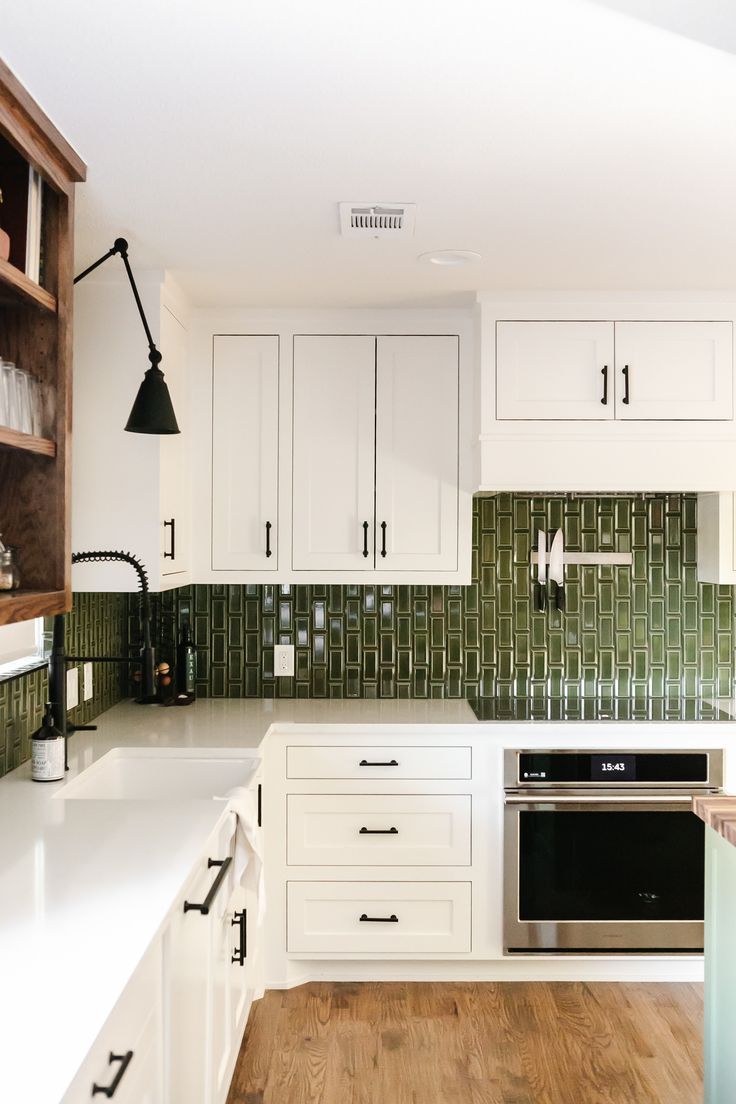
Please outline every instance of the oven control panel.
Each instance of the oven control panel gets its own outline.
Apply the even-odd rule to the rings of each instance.
[[[722,753],[704,750],[692,751],[603,751],[538,751],[506,752],[507,756],[513,756],[515,779],[510,781],[507,771],[507,784],[521,787],[565,784],[613,786],[638,784],[645,785],[689,785],[700,787],[719,782],[713,778],[711,757]]]

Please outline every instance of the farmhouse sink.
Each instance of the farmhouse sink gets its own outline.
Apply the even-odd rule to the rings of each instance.
[[[240,757],[230,752],[219,757],[208,751],[183,751],[176,749],[152,754],[145,749],[120,748],[112,750],[58,790],[54,796],[63,799],[175,800],[223,798],[235,787],[247,785],[259,766],[260,760],[252,756]]]

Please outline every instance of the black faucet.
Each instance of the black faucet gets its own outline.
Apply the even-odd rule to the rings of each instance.
[[[130,553],[119,551],[92,551],[72,554],[72,564],[87,562],[127,562],[138,574],[141,598],[141,618],[143,642],[139,655],[131,657],[81,656],[65,654],[65,614],[57,614],[54,619],[52,650],[49,661],[49,697],[53,709],[55,725],[63,733],[65,741],[65,769],[68,769],[67,740],[69,733],[81,729],[96,729],[94,725],[77,726],[67,723],[66,667],[69,662],[96,662],[135,663],[141,666],[140,694],[136,701],[141,704],[150,704],[158,701],[155,680],[156,665],[155,652],[152,642],[152,614],[147,573],[141,561]]]

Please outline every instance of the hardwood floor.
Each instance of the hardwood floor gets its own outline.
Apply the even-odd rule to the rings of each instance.
[[[688,984],[482,983],[313,983],[288,991],[270,991],[254,1005],[227,1104],[501,1104],[702,1104],[702,986]]]

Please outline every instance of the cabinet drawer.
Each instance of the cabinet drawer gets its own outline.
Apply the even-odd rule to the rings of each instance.
[[[288,746],[287,751],[287,777],[297,779],[323,778],[358,779],[469,779],[472,775],[471,747],[436,747],[351,745],[347,746]]]
[[[467,882],[294,882],[287,884],[288,930],[288,951],[294,953],[365,953],[378,952],[390,954],[443,953],[469,952],[471,948],[471,884]]]
[[[160,1046],[160,951],[157,943],[149,951],[139,966],[104,1025],[63,1099],[62,1104],[86,1104],[90,1099],[105,1100],[101,1092],[92,1098],[93,1084],[108,1088],[120,1072],[123,1063],[118,1060],[110,1061],[111,1054],[127,1059],[114,1099],[123,1104],[158,1104],[161,1098],[162,1058]]]
[[[469,865],[471,860],[471,797],[467,795],[435,795],[417,796],[395,795],[309,795],[288,795],[287,802],[287,862],[291,865]]]

